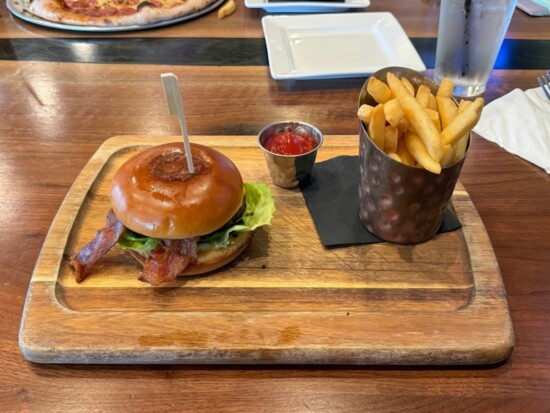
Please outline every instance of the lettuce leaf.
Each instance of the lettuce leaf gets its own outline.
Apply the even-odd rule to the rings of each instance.
[[[121,248],[133,250],[143,255],[150,253],[152,251],[157,247],[158,239],[145,236],[137,234],[127,228],[126,230],[122,235],[118,242]]]
[[[273,213],[275,212],[275,205],[272,198],[271,191],[266,184],[258,183],[244,183],[244,192],[246,200],[246,207],[243,215],[236,225],[221,231],[217,231],[199,239],[198,247],[199,251],[205,251],[219,247],[227,247],[231,234],[237,234],[241,232],[255,231],[258,227],[265,225],[270,225]],[[118,243],[121,248],[135,251],[145,256],[156,248],[159,240],[135,233],[128,228],[122,235]]]
[[[270,225],[273,213],[275,212],[275,205],[272,198],[270,189],[266,184],[256,183],[245,183],[244,187],[246,202],[246,208],[241,219],[233,226],[224,230],[218,231],[200,238],[198,246],[200,251],[204,251],[218,247],[227,247],[230,235],[242,232],[254,231],[259,227],[265,225]]]

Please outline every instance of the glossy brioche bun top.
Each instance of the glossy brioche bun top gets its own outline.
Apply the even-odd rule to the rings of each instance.
[[[174,142],[149,148],[133,156],[122,165],[114,176],[111,187],[111,205],[117,216],[124,225],[133,231],[151,237],[165,239],[179,239],[205,235],[219,229],[237,213],[243,201],[243,182],[239,171],[231,160],[212,148],[192,143],[191,148],[195,173],[190,175],[187,165],[183,143]]]

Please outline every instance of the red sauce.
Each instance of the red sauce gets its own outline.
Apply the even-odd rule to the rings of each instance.
[[[316,146],[316,142],[311,136],[298,134],[288,131],[283,131],[270,136],[265,140],[264,147],[271,152],[284,155],[298,155],[307,153],[313,151]]]

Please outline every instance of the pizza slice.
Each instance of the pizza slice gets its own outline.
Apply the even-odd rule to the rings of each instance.
[[[215,2],[217,0],[31,0],[27,10],[33,14],[46,20],[73,25],[110,27],[119,26],[147,25],[188,15],[200,11]]]

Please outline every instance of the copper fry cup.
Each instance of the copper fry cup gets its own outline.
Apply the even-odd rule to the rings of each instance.
[[[317,156],[317,152],[323,141],[323,136],[319,129],[314,126],[304,122],[303,121],[281,121],[270,124],[264,127],[260,132],[258,136],[258,143],[264,154],[269,173],[273,183],[280,187],[289,189],[298,187],[300,183],[310,175]],[[304,154],[294,155],[284,155],[272,152],[266,149],[265,143],[268,138],[273,135],[283,131],[287,131],[311,137],[316,144],[313,150]]]
[[[437,232],[441,225],[463,165],[467,152],[459,161],[442,169],[441,174],[437,175],[419,167],[413,167],[394,160],[376,146],[369,136],[364,124],[359,119],[360,129],[360,180],[359,184],[360,220],[366,229],[380,238],[390,242],[405,244],[419,243],[431,239]],[[435,96],[439,86],[430,79],[412,70],[399,67],[390,67],[379,70],[372,75],[386,83],[386,73],[391,72],[400,77],[406,77],[412,84],[416,91],[421,84],[427,85]],[[367,92],[367,79],[360,93],[359,106],[366,103],[376,107],[376,102]]]

